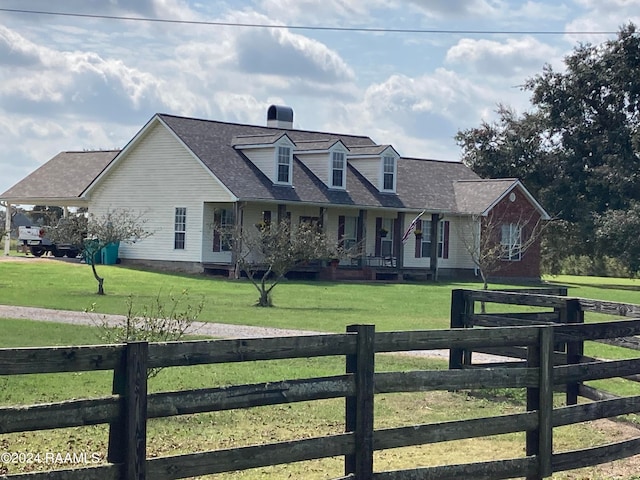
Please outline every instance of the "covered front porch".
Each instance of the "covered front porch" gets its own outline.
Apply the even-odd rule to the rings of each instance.
[[[402,242],[403,235],[416,213],[378,209],[368,209],[291,204],[237,202],[233,203],[205,203],[203,214],[202,266],[205,271],[235,278],[241,277],[230,241],[218,232],[220,227],[248,229],[285,220],[295,226],[305,222],[314,223],[331,239],[351,250],[351,256],[332,263],[326,259],[297,265],[289,272],[288,277],[325,279],[330,280],[402,280],[406,278],[429,280],[437,278],[438,258],[442,258],[444,249],[441,241],[425,242],[424,238],[444,239],[440,218],[437,214],[425,214],[424,225],[431,229],[416,236],[413,232]]]

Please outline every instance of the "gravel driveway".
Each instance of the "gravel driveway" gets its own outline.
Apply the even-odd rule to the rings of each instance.
[[[95,325],[95,315],[106,319],[108,323],[115,325],[122,322],[126,317],[119,315],[93,314],[94,317],[84,312],[57,310],[31,307],[0,305],[0,319],[4,318],[23,319],[81,325]],[[205,322],[193,322],[190,333],[216,338],[253,338],[289,336],[327,334],[327,332],[304,330],[296,330]],[[436,350],[405,352],[409,355],[447,359],[449,354],[447,349]],[[484,363],[490,363],[508,361],[506,358],[476,353],[473,356],[475,362]]]

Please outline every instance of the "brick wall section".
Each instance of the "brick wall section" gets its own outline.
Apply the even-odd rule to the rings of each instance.
[[[519,187],[513,190],[516,196],[515,201],[511,202],[508,195],[492,209],[493,218],[498,219],[496,223],[523,223],[524,220],[529,222],[524,228],[523,239],[528,238],[533,228],[540,217],[534,206],[530,203]],[[522,254],[521,260],[517,261],[513,261],[505,260],[500,262],[500,267],[491,275],[495,277],[514,277],[536,279],[540,278],[540,259],[541,255],[540,242],[540,237]],[[500,225],[496,231],[496,241],[500,242]]]

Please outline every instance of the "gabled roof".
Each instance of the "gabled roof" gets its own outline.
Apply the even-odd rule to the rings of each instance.
[[[470,169],[460,162],[453,162],[402,157],[397,162],[397,195],[414,208],[425,209],[432,212],[445,212],[450,213],[457,212],[455,185],[458,180],[477,180],[481,178]]]
[[[274,132],[274,133],[255,135],[240,135],[234,136],[231,142],[232,146],[237,147],[247,146],[262,145],[269,145],[274,143],[284,136],[286,136],[286,133],[280,132]]]
[[[450,212],[455,211],[454,181],[460,179],[479,179],[477,175],[461,163],[405,158],[400,158],[397,163],[397,194],[382,193],[350,164],[347,169],[346,191],[331,189],[313,174],[299,159],[295,158],[293,169],[293,186],[274,185],[241,151],[232,147],[232,141],[244,138],[277,138],[284,133],[297,145],[330,145],[340,140],[350,151],[370,155],[378,155],[391,146],[387,145],[378,145],[368,137],[321,132],[237,124],[157,114],[157,118],[172,131],[189,150],[240,200],[291,202],[415,210],[428,209],[434,211]]]
[[[374,156],[382,154],[386,149],[391,148],[396,155],[401,156],[389,145],[372,145],[370,146],[357,146],[350,149],[350,156]]]
[[[332,133],[238,124],[156,114],[121,151],[62,152],[2,195],[0,199],[20,204],[85,205],[90,192],[143,137],[148,129],[158,124],[169,130],[176,138],[204,168],[203,173],[214,176],[234,198],[242,201],[297,202],[308,204],[352,206],[356,208],[384,208],[409,211],[426,211],[456,214],[483,214],[518,185],[545,217],[549,217],[517,179],[482,180],[463,163],[400,157],[397,162],[397,193],[382,193],[351,164],[347,162],[346,179],[347,190],[331,189],[309,169],[295,154],[313,151],[325,151],[340,141],[353,154],[367,156],[379,155],[392,146],[377,144],[367,136],[347,135]],[[294,143],[293,186],[274,184],[242,151],[242,146],[271,145],[285,136]]]
[[[110,150],[106,151],[75,151],[61,152],[1,195],[0,200],[7,201],[14,204],[37,205],[77,206],[84,206],[86,202],[82,195],[87,187],[109,164],[119,152],[119,150]]]
[[[548,214],[518,179],[512,178],[504,179],[490,179],[462,180],[456,181],[454,186],[457,212],[475,215],[487,215],[492,208],[516,188],[520,189],[545,220],[549,220],[550,216]]]
[[[297,153],[317,151],[327,151],[331,148],[338,143],[343,143],[339,140],[333,139],[328,139],[326,140],[299,140],[294,144],[296,145],[295,152]]]

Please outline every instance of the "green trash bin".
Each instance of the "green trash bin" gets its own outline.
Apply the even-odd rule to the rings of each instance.
[[[117,263],[118,258],[119,242],[114,242],[107,245],[101,249],[101,258],[102,264],[109,265],[113,265]]]

